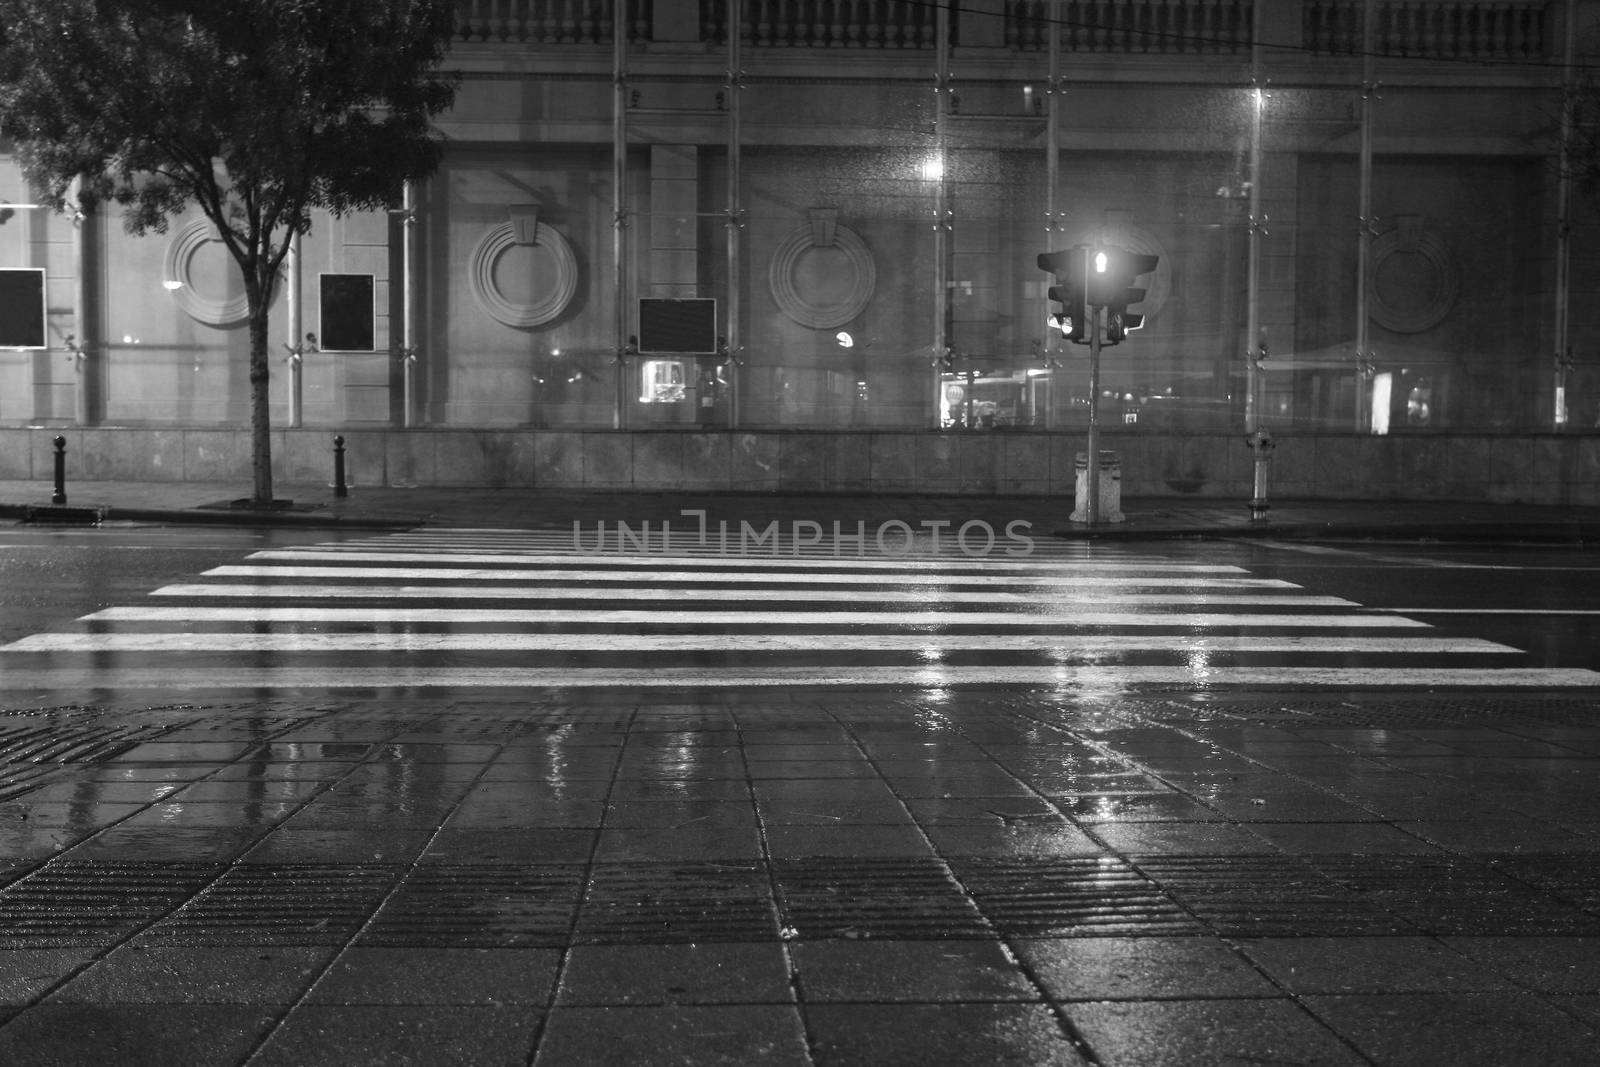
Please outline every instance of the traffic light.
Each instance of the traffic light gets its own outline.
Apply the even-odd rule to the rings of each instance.
[[[1088,295],[1091,302],[1107,309],[1106,344],[1116,344],[1125,339],[1127,333],[1142,328],[1143,314],[1127,312],[1128,305],[1140,303],[1146,297],[1147,289],[1134,283],[1142,276],[1154,272],[1159,261],[1158,255],[1136,252],[1117,246],[1107,246],[1094,252]]]
[[[1049,287],[1047,294],[1050,300],[1060,307],[1050,315],[1050,324],[1059,330],[1062,336],[1074,343],[1089,344],[1088,324],[1092,319],[1088,308],[1087,273],[1088,245],[1079,245],[1069,250],[1042,253],[1037,257],[1038,268],[1054,275],[1057,284]]]

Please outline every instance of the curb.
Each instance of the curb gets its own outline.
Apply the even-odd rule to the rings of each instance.
[[[1305,523],[1227,527],[1173,527],[1157,529],[1140,529],[1123,526],[1101,529],[1069,528],[1052,531],[1054,537],[1069,540],[1153,540],[1214,539],[1452,542],[1510,544],[1525,543],[1579,545],[1600,544],[1600,524],[1574,522],[1525,524],[1487,523],[1440,524],[1436,523],[1340,525],[1333,523]]]
[[[427,524],[426,518],[398,519],[246,509],[171,509],[115,507],[96,505],[78,510],[99,510],[104,522],[134,522],[167,525],[205,525],[262,527],[401,529]],[[0,504],[0,518],[12,518],[23,524],[39,506],[29,505]],[[86,524],[39,522],[31,524],[41,526],[72,525],[81,526]]]

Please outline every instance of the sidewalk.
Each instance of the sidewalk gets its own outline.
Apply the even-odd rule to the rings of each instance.
[[[924,521],[1028,521],[1033,535],[1107,539],[1238,537],[1353,539],[1452,540],[1586,544],[1600,542],[1600,507],[1566,507],[1464,502],[1362,500],[1272,501],[1264,521],[1254,521],[1246,500],[1139,498],[1122,500],[1123,521],[1090,527],[1068,521],[1073,502],[1065,497],[1020,496],[840,495],[678,492],[582,492],[511,488],[354,488],[341,500],[325,485],[277,485],[276,495],[290,505],[266,512],[247,507],[251,486],[245,482],[81,482],[68,485],[68,522],[92,510],[111,522],[358,527],[445,527],[564,528],[574,522],[679,520],[681,511],[703,509],[713,522],[805,518],[824,524],[901,520],[915,526]],[[51,521],[52,486],[49,482],[0,481],[0,519],[26,519],[32,510],[38,521]]]

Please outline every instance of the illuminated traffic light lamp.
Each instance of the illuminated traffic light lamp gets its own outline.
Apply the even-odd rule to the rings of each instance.
[[[1059,307],[1051,313],[1049,321],[1069,341],[1080,344],[1089,344],[1089,324],[1092,320],[1088,305],[1087,281],[1089,248],[1084,244],[1067,250],[1042,253],[1037,258],[1038,268],[1055,276],[1057,284],[1049,287],[1047,297]]]
[[[1153,273],[1159,261],[1158,255],[1134,252],[1117,246],[1109,246],[1096,252],[1089,288],[1089,298],[1093,304],[1106,306],[1106,344],[1117,344],[1126,338],[1127,333],[1142,328],[1144,315],[1127,311],[1128,305],[1143,302],[1148,289],[1135,283],[1141,276]]]

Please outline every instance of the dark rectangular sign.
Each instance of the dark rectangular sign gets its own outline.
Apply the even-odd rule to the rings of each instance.
[[[639,351],[650,353],[714,354],[717,350],[716,299],[707,298],[644,298],[639,300]]]
[[[45,335],[46,312],[45,297],[45,271],[41,268],[0,269],[0,348],[46,348]]]
[[[320,316],[319,347],[324,351],[344,351],[365,352],[375,350],[374,276],[370,274],[320,274]]]

